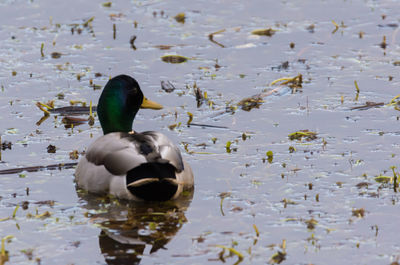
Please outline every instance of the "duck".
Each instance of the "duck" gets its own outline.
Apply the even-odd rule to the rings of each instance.
[[[96,139],[87,149],[84,156],[80,160],[75,171],[75,182],[77,187],[85,190],[90,193],[101,194],[110,194],[120,199],[136,201],[162,201],[173,200],[179,197],[184,191],[193,189],[194,183],[193,171],[188,163],[183,160],[180,150],[168,137],[159,132],[153,131],[137,132],[132,130],[132,125],[135,117],[140,108],[146,109],[163,109],[162,105],[148,99],[144,96],[137,81],[129,75],[118,75],[107,82],[100,96],[97,107],[97,113],[104,135]]]

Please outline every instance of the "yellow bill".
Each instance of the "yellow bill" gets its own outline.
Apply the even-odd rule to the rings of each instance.
[[[160,104],[150,100],[145,97],[144,98],[142,104],[140,108],[145,109],[153,109],[158,110],[163,108],[164,107]]]

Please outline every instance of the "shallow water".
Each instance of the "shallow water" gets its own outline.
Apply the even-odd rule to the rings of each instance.
[[[72,150],[82,152],[101,132],[99,121],[66,129],[60,115],[53,115],[37,126],[43,115],[35,103],[55,100],[55,107],[69,106],[70,99],[96,103],[102,87],[110,77],[123,73],[134,76],[139,82],[146,96],[165,105],[162,111],[141,110],[135,121],[134,130],[159,130],[180,145],[184,157],[191,164],[195,174],[195,191],[174,204],[131,205],[106,198],[93,197],[76,191],[73,179],[74,169],[52,170],[1,175],[0,225],[1,237],[12,235],[13,239],[5,244],[9,257],[8,264],[123,264],[128,261],[144,264],[231,264],[237,263],[238,257],[222,251],[220,246],[233,247],[243,255],[240,264],[273,264],[272,256],[281,251],[281,264],[389,264],[399,259],[400,244],[396,233],[399,197],[392,183],[384,184],[376,182],[375,177],[381,175],[393,177],[392,166],[400,167],[399,110],[387,105],[399,92],[399,80],[398,1],[302,1],[298,3],[283,1],[199,1],[183,4],[179,1],[113,1],[110,8],[98,3],[76,1],[11,1],[0,1],[0,131],[2,143],[11,142],[12,146],[1,151],[0,169],[77,162],[69,157]],[[277,92],[265,97],[260,107],[245,111],[236,105],[243,99],[273,89]],[[300,75],[304,78],[302,86],[294,91],[286,86],[268,85],[275,79]],[[289,140],[288,134],[305,129],[316,132],[317,140]],[[161,56],[175,53],[191,59],[181,64],[164,63]],[[209,98],[198,108],[193,87],[195,83]],[[277,31],[270,37],[250,34],[253,30],[270,28]],[[185,125],[189,119],[187,112],[194,114],[192,123],[228,127],[218,128]],[[169,80],[177,89],[168,94],[161,87],[160,82]],[[385,103],[379,107],[351,110],[367,102]],[[185,23],[179,23],[173,17],[182,11],[186,14]],[[273,151],[273,161],[268,163],[266,151]],[[56,153],[47,153],[49,144],[56,146]],[[171,45],[170,50],[160,49],[158,45]],[[234,107],[235,112],[226,112],[226,106]],[[208,36],[224,29],[211,40]],[[228,141],[232,142],[229,153],[226,147]],[[133,50],[129,41],[135,37]],[[355,80],[361,90],[357,95]],[[16,204],[20,206],[12,219]],[[179,125],[170,131],[169,125]],[[340,26],[336,30],[332,20]],[[116,29],[114,40],[113,23]]]

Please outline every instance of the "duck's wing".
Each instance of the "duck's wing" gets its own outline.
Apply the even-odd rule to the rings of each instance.
[[[166,160],[176,168],[177,172],[180,172],[184,170],[184,163],[179,148],[167,137],[163,134],[158,132],[152,131],[148,131],[141,133],[141,134],[151,138],[153,139],[153,143],[158,147],[158,151],[162,159]]]
[[[132,133],[134,134],[120,133],[110,133],[99,138],[88,148],[86,155],[86,159],[90,162],[96,165],[104,165],[109,172],[114,175],[124,175],[130,170],[141,165],[142,164],[151,162],[164,163],[170,163],[175,167],[177,172],[181,172],[184,168],[182,158],[179,149],[163,134],[156,132]]]

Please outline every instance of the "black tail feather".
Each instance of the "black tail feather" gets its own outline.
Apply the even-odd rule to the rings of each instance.
[[[176,179],[175,172],[175,167],[170,164],[154,163],[146,163],[128,171],[126,178],[127,178],[127,185],[134,182],[142,179],[151,178],[157,178],[160,180],[157,182],[153,182],[147,183],[143,185],[137,186],[127,186],[128,190],[134,195],[144,200],[151,201],[165,201],[171,199],[176,193],[178,186],[164,179],[169,178]]]

